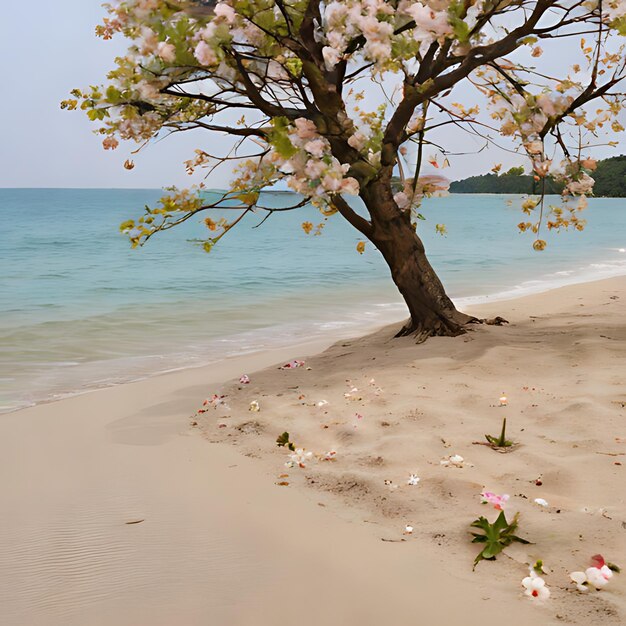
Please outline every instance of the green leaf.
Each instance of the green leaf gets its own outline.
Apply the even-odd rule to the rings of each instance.
[[[269,141],[279,155],[286,159],[288,159],[298,151],[293,145],[288,137],[289,125],[289,120],[284,117],[277,117],[271,120],[273,128],[269,133]]]
[[[469,526],[482,530],[484,534],[476,533],[471,533],[473,537],[472,543],[482,543],[487,544],[476,557],[474,561],[474,569],[481,560],[492,560],[513,542],[528,544],[528,541],[514,534],[517,529],[519,516],[516,514],[510,524],[507,520],[504,511],[501,511],[496,520],[492,523],[482,516],[472,522]]]
[[[513,441],[507,440],[506,437],[506,418],[503,418],[503,421],[501,433],[499,437],[496,437],[486,434],[485,437],[487,441],[492,447],[497,448],[509,447],[513,446]]]
[[[285,62],[284,66],[291,75],[299,78],[302,74],[303,64],[300,58],[288,58]]]
[[[285,431],[277,438],[276,442],[278,447],[287,447],[290,451],[295,451],[295,446],[289,439],[289,433]]]
[[[617,30],[618,33],[623,36],[626,36],[626,17],[621,17],[616,19],[611,22],[611,27]]]
[[[459,18],[454,17],[450,21],[455,36],[460,43],[465,43],[469,40],[469,36],[470,30],[468,24],[464,21]]]
[[[109,85],[106,90],[106,100],[112,104],[116,104],[120,102],[121,95],[120,91],[112,85]]]

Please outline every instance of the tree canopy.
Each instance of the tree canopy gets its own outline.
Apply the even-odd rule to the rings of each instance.
[[[454,155],[454,141],[441,144],[443,130],[472,134],[485,147],[497,145],[525,155],[540,192],[521,206],[527,216],[519,227],[535,234],[534,248],[543,250],[540,228],[584,227],[579,215],[592,188],[595,161],[589,153],[604,131],[620,132],[624,96],[619,87],[626,74],[622,37],[626,32],[626,1],[396,0],[222,0],[216,3],[187,0],[125,0],[111,5],[96,34],[108,40],[119,33],[130,41],[127,54],[118,58],[106,85],[74,90],[62,106],[69,109],[82,108],[97,125],[105,149],[115,149],[120,139],[137,141],[141,146],[168,133],[196,131],[201,144],[185,165],[189,172],[211,172],[217,165],[233,164],[234,173],[227,192],[216,202],[206,203],[200,185],[186,190],[172,189],[140,218],[121,225],[135,245],[200,213],[220,206],[234,212],[235,218],[216,221],[207,216],[204,245],[207,250],[251,212],[265,212],[268,218],[276,209],[262,205],[260,191],[282,183],[300,194],[290,210],[312,202],[326,217],[338,212],[381,251],[402,294],[423,290],[422,306],[454,310],[423,256],[423,246],[415,232],[422,197],[445,191],[448,181],[439,173]],[[564,201],[558,206],[544,206],[545,181],[549,175],[562,184]],[[567,62],[554,75],[541,55],[558,55],[564,42],[571,41]],[[221,154],[211,150],[211,135],[226,135],[231,141]],[[391,183],[395,174],[403,181],[399,189]]]

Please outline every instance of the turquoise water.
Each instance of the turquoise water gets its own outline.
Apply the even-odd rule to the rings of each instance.
[[[322,218],[314,209],[273,215],[261,228],[254,228],[261,216],[251,216],[208,254],[187,241],[204,233],[198,219],[156,238],[140,250],[131,250],[116,228],[122,220],[139,215],[142,205],[153,203],[161,194],[155,190],[0,190],[0,411],[173,369],[217,361],[227,356],[339,333],[351,333],[405,316],[405,308],[389,279],[387,267],[370,244],[362,257],[354,251],[360,236],[338,216],[330,219],[321,237],[308,236],[299,228],[302,221],[320,222]],[[591,199],[586,231],[548,236],[549,246],[542,254],[532,251],[530,236],[518,234],[515,225],[522,218],[518,207],[507,205],[508,196],[454,195],[428,201],[423,209],[428,221],[420,228],[432,262],[453,297],[461,304],[488,298],[507,298],[559,285],[626,273],[626,201],[622,199]],[[434,223],[445,223],[449,231],[445,238],[434,234]],[[289,202],[284,195],[269,194],[265,203]]]

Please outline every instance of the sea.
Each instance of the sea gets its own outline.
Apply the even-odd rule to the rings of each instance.
[[[145,205],[153,206],[162,194],[161,190],[73,189],[0,189],[0,413],[39,403],[180,369],[214,363],[233,356],[320,339],[354,335],[406,317],[406,310],[379,252],[369,242],[362,255],[355,250],[362,237],[338,215],[326,219],[313,207],[274,213],[261,225],[264,214],[249,214],[207,254],[196,241],[208,234],[201,216],[152,238],[144,247],[133,250],[118,228],[120,221],[140,216]],[[546,233],[547,247],[542,253],[532,250],[532,236],[519,233],[515,225],[523,219],[518,195],[453,195],[425,200],[419,229],[431,261],[458,306],[505,299],[626,273],[626,199],[591,199],[584,215],[588,222],[584,232]],[[286,207],[294,200],[289,193],[266,193],[262,202],[267,206]],[[325,224],[320,236],[303,232],[303,221]],[[435,224],[445,224],[448,233],[443,237],[435,232]]]

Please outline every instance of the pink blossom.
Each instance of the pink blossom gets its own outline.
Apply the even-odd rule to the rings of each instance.
[[[452,28],[448,20],[448,14],[446,10],[439,11],[435,11],[420,2],[416,2],[406,9],[413,18],[417,27],[414,32],[414,38],[418,41],[430,41],[441,38],[452,34]]]
[[[367,142],[367,137],[361,132],[357,131],[356,133],[351,136],[348,140],[349,145],[357,150],[361,151],[365,146]]]
[[[330,175],[326,175],[322,180],[322,185],[325,190],[332,192],[336,192],[340,190],[341,186],[341,179],[334,177]]]
[[[176,54],[176,50],[174,45],[169,43],[163,42],[159,42],[157,46],[157,53],[160,58],[167,63],[175,62]]]
[[[308,159],[304,172],[310,179],[314,180],[320,178],[322,174],[326,168],[326,165],[321,161],[312,159]]]
[[[155,52],[157,48],[158,44],[158,39],[156,33],[151,29],[147,27],[143,27],[141,30],[141,34],[142,40],[140,48],[141,53],[146,55]]]
[[[137,85],[137,89],[142,99],[153,99],[159,97],[159,89],[155,85],[145,80],[141,80]]]
[[[498,495],[492,492],[485,491],[480,494],[482,499],[482,503],[487,503],[493,505],[496,510],[503,510],[506,504],[510,497],[508,494]]]
[[[322,53],[326,67],[330,70],[334,68],[340,60],[342,55],[338,50],[332,47],[328,46],[323,46]]]
[[[235,20],[236,14],[235,10],[229,5],[225,3],[221,2],[216,5],[214,9],[214,13],[216,17],[224,18],[227,23],[231,24]]]
[[[201,65],[208,66],[216,64],[218,60],[216,55],[212,48],[204,41],[200,41],[197,45],[194,51],[194,55],[195,57]]]
[[[407,194],[403,191],[394,194],[394,200],[400,209],[406,209],[410,204],[410,200]]]
[[[388,59],[391,55],[391,44],[377,41],[369,41],[364,47],[364,51],[372,60],[380,62]]]
[[[312,139],[318,136],[317,129],[314,122],[305,118],[297,118],[295,121],[296,132],[298,137],[302,139]]]
[[[358,181],[351,177],[349,177],[342,180],[341,187],[341,192],[352,195],[358,195],[360,187]]]
[[[566,189],[570,194],[575,195],[585,195],[589,194],[592,190],[595,182],[596,181],[587,174],[583,172],[579,177],[578,180],[572,181],[567,184]]]
[[[305,144],[304,149],[312,155],[320,159],[324,154],[326,146],[324,141],[321,139],[315,139],[310,141]]]

